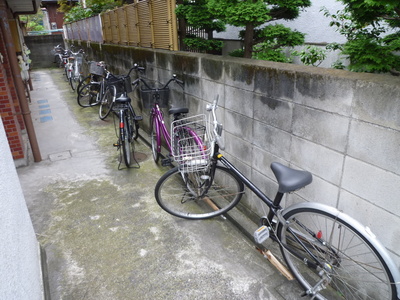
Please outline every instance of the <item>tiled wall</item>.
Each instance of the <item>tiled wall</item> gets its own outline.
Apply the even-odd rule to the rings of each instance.
[[[14,85],[14,82],[12,77],[7,55],[3,39],[0,32],[0,52],[2,56],[2,60],[0,63],[0,114],[5,128],[8,141],[14,161],[15,160],[24,158],[24,147],[21,132],[24,128],[24,124]]]

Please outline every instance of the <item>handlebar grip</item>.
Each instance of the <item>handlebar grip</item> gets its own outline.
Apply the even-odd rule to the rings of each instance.
[[[225,149],[225,145],[221,137],[222,136],[216,135],[216,140],[218,144],[220,149],[223,150]]]
[[[175,79],[178,84],[184,85],[184,82],[178,79]]]

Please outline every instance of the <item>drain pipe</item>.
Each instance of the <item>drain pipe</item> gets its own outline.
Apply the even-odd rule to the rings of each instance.
[[[39,162],[42,160],[34,128],[28,103],[25,92],[25,88],[22,80],[15,49],[8,20],[7,9],[6,5],[4,0],[0,0],[0,23],[1,31],[3,36],[11,70],[13,77],[17,95],[19,102],[21,108],[22,114],[32,150],[33,156],[35,162]]]

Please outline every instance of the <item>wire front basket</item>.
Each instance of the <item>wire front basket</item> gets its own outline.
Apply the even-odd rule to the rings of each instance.
[[[140,96],[142,100],[143,106],[145,109],[149,109],[153,107],[154,103],[158,103],[159,107],[162,108],[167,108],[169,99],[170,90],[167,86],[166,88],[154,89],[147,89],[141,88],[140,91]]]
[[[123,93],[128,93],[132,92],[132,89],[131,80],[129,76],[119,75],[114,75],[116,76],[112,76],[106,80],[108,86],[109,85],[113,85],[116,87],[117,95],[117,96]]]
[[[204,170],[208,168],[210,164],[210,158],[211,150],[210,139],[208,133],[206,116],[202,114],[174,121],[171,125],[171,142],[172,154],[181,171],[184,172],[192,172]]]
[[[78,64],[82,64],[83,60],[83,56],[80,54],[79,54],[75,56],[75,60],[76,60]]]
[[[101,63],[95,61],[91,61],[89,67],[89,73],[96,75],[98,75],[103,76],[105,71],[104,66],[100,64]]]

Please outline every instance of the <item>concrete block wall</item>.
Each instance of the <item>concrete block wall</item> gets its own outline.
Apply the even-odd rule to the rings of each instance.
[[[271,162],[277,161],[292,167],[307,170],[313,173],[313,184],[285,198],[286,205],[302,201],[314,201],[324,203],[338,208],[372,229],[392,255],[398,266],[400,266],[400,203],[398,199],[400,194],[400,163],[397,155],[400,144],[400,79],[386,75],[362,74],[336,70],[218,56],[107,45],[90,45],[86,51],[95,59],[104,61],[121,73],[135,62],[146,67],[148,77],[165,82],[173,72],[185,81],[184,98],[171,98],[170,105],[188,105],[192,114],[203,113],[207,102],[212,102],[215,96],[219,95],[219,119],[224,125],[225,155],[270,197],[274,197],[277,187],[274,177],[269,167]],[[245,201],[248,207],[260,215],[265,215],[267,211],[254,196],[248,195]],[[142,109],[140,102],[135,101],[136,108],[144,116],[143,127],[148,128],[148,112]]]
[[[53,35],[27,36],[24,37],[25,42],[27,47],[29,48],[31,52],[29,56],[31,60],[30,68],[33,69],[47,68],[58,67],[54,62],[54,54],[52,51],[54,47],[60,44],[64,46],[63,36],[59,34],[55,34]]]

